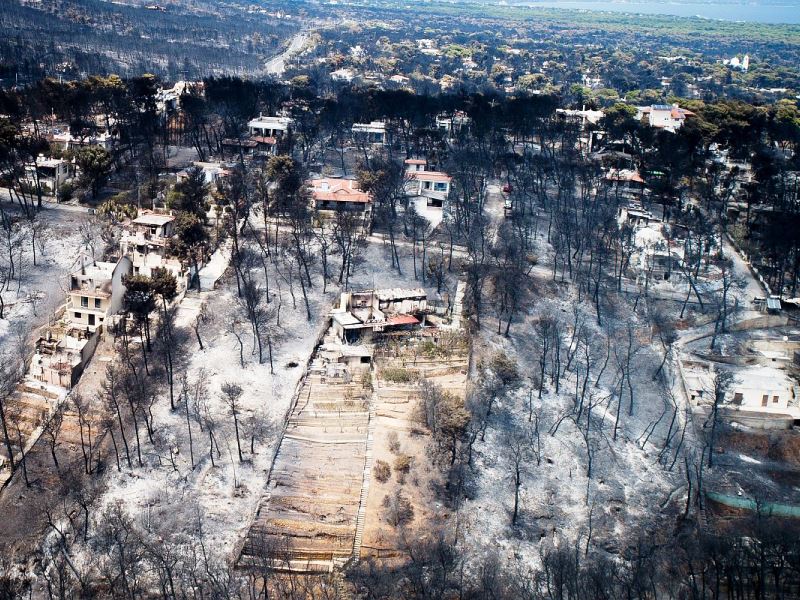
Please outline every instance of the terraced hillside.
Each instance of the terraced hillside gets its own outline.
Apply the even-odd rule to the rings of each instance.
[[[315,369],[314,363],[302,383],[271,471],[265,496],[243,546],[239,563],[243,566],[268,560],[278,567],[302,571],[331,571],[336,561],[346,561],[352,555],[367,460],[370,398],[372,394],[369,365],[337,369],[334,374],[322,368]]]

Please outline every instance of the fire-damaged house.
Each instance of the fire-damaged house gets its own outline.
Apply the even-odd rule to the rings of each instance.
[[[370,336],[375,333],[417,328],[423,324],[428,305],[426,292],[422,288],[408,289],[391,288],[385,289],[342,293],[338,304],[331,312],[332,328],[337,338],[346,343],[352,343]]]

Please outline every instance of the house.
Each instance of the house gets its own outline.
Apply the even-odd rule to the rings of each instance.
[[[749,69],[750,60],[749,55],[745,54],[741,61],[738,56],[735,56],[730,59],[724,59],[722,62],[733,69],[737,69],[742,71],[746,73]]]
[[[800,410],[794,382],[790,380],[785,371],[770,367],[760,366],[741,369],[735,374],[735,380],[728,397],[729,408],[739,411],[784,415],[789,415],[796,419],[800,419]]]
[[[410,78],[399,74],[395,74],[388,78],[390,82],[400,86],[407,86],[410,82]]]
[[[156,108],[157,112],[162,115],[177,111],[180,107],[180,99],[187,91],[189,84],[185,81],[179,81],[171,88],[159,88],[155,94]]]
[[[69,150],[87,146],[99,146],[107,150],[113,147],[115,140],[114,136],[108,132],[94,134],[84,137],[77,137],[68,132],[57,133],[52,136],[52,142],[65,150]]]
[[[340,178],[321,178],[311,180],[310,184],[312,197],[316,210],[324,211],[345,210],[369,213],[373,199],[370,194],[361,190],[358,186],[358,181]]]
[[[406,163],[406,192],[411,196],[426,198],[428,206],[441,207],[449,194],[452,178],[447,173],[426,170],[425,162],[418,159],[408,159]]]
[[[47,329],[45,333],[35,342],[35,350],[29,371],[29,375],[34,379],[47,384],[69,389],[74,386],[94,353],[99,339],[97,332],[91,334],[85,330],[71,329],[56,326]]]
[[[185,270],[180,260],[168,256],[167,247],[169,240],[174,234],[174,225],[175,217],[170,214],[162,214],[148,211],[142,213],[130,223],[134,228],[126,230],[121,237],[120,244],[121,253],[132,261],[132,274],[150,276],[155,268],[164,268],[174,275],[180,284],[185,281]]]
[[[637,170],[629,169],[613,169],[606,172],[603,178],[604,185],[613,193],[618,196],[628,197],[633,199],[641,197],[644,193],[645,187],[645,182]]]
[[[34,163],[29,164],[25,166],[25,181],[30,185],[34,187],[39,184],[43,193],[49,195],[54,195],[63,184],[67,182],[70,177],[69,172],[69,164],[65,159],[49,158],[40,154]]]
[[[205,183],[206,185],[213,184],[226,177],[230,174],[228,167],[219,162],[208,162],[194,161],[193,166],[200,168],[203,172]],[[176,179],[178,184],[188,178],[188,171],[183,170],[176,173]]]
[[[658,247],[645,249],[642,253],[643,267],[646,271],[659,276],[665,280],[669,280],[672,273],[680,273],[683,265],[683,258],[680,252],[670,249]]]
[[[342,365],[349,370],[371,364],[373,356],[373,349],[367,345],[353,345],[343,344],[336,342],[328,342],[323,344],[319,347],[318,356],[322,363],[328,365]],[[330,366],[326,370],[330,370]]]
[[[442,113],[436,116],[436,126],[439,130],[443,131],[450,137],[457,135],[469,128],[471,121],[470,117],[465,113],[461,111],[457,111],[451,114]]]
[[[358,142],[373,144],[386,144],[388,139],[386,127],[386,123],[381,121],[373,121],[369,123],[354,123],[351,129],[354,139]]]
[[[330,311],[331,327],[336,338],[347,344],[378,333],[417,328],[421,325],[428,308],[426,292],[422,288],[408,289],[394,288],[390,289],[342,292],[338,305]]]
[[[248,131],[251,136],[278,138],[286,134],[291,128],[294,122],[292,118],[280,116],[263,116],[261,113],[258,118],[253,119],[248,122]]]
[[[355,78],[356,74],[352,69],[346,68],[341,68],[331,72],[330,75],[332,81],[351,82]]]
[[[107,318],[121,310],[125,291],[123,278],[132,272],[132,261],[125,255],[115,263],[95,261],[83,255],[79,259],[80,268],[70,274],[68,298],[66,307],[65,318],[69,326],[93,332],[104,323]]]
[[[581,110],[563,109],[556,109],[556,114],[567,120],[572,120],[580,123],[582,128],[586,128],[587,124],[598,125],[602,118],[605,116],[603,111],[587,109],[584,106]]]
[[[276,138],[257,136],[241,139],[231,138],[226,138],[221,141],[223,156],[230,156],[234,157],[243,156],[252,156],[259,148],[261,142],[270,149],[276,143]]]
[[[618,212],[618,216],[617,220],[620,227],[627,225],[633,228],[645,227],[652,223],[660,223],[661,219],[655,216],[648,210],[644,208],[640,202],[636,201],[632,201],[625,207],[621,207]]]
[[[132,222],[137,231],[144,233],[149,239],[165,240],[173,236],[174,226],[175,216],[171,214],[163,214],[150,211],[142,211]]]
[[[694,116],[693,112],[680,108],[678,104],[672,104],[670,105],[659,105],[643,106],[637,107],[636,119],[640,121],[644,121],[652,127],[664,129],[673,133],[682,126],[686,118]]]
[[[406,171],[410,173],[411,172],[421,172],[426,170],[427,161],[423,159],[407,159],[403,162],[406,166]]]

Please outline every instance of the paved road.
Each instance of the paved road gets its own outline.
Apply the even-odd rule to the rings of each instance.
[[[265,69],[268,74],[280,76],[285,72],[285,63],[290,57],[300,51],[308,38],[307,32],[301,31],[294,36],[286,49],[280,54],[268,60],[265,64]]]

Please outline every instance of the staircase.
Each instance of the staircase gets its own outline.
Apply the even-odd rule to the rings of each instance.
[[[354,539],[352,560],[359,561],[366,516],[366,507],[369,491],[373,461],[373,453],[375,420],[376,416],[375,409],[375,402],[371,400],[369,404],[368,431],[366,446],[364,471],[363,472],[363,483],[361,489],[359,500],[359,507],[356,522],[356,531]]]

